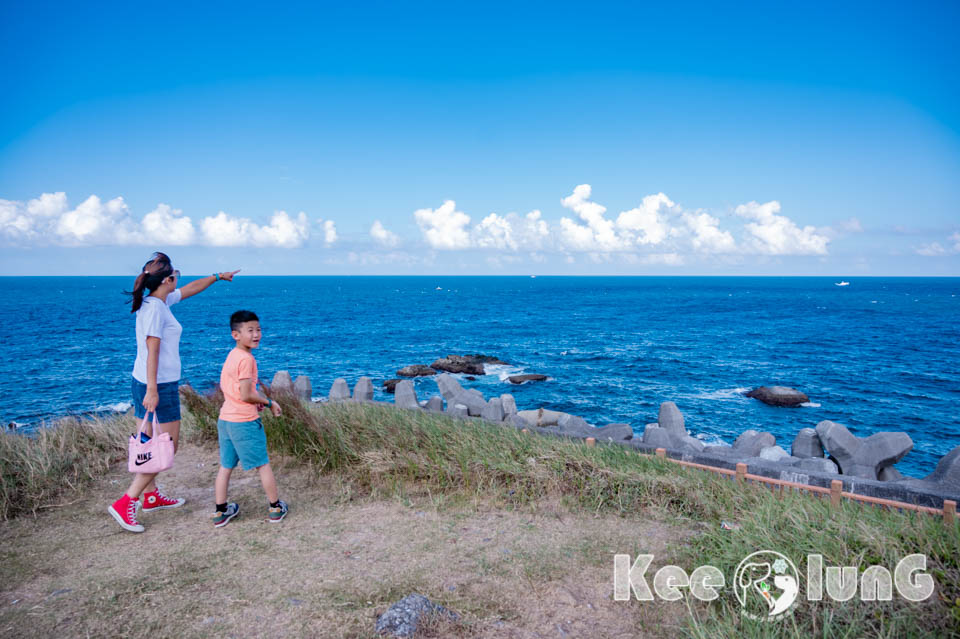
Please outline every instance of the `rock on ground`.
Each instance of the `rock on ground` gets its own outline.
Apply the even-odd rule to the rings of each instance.
[[[286,393],[288,394],[293,392],[293,382],[288,371],[282,370],[275,373],[270,386],[271,393]]]
[[[642,438],[643,443],[658,448],[673,448],[673,442],[669,432],[656,424],[648,424],[645,428]]]
[[[936,482],[946,484],[952,487],[960,488],[960,446],[957,446],[944,456],[939,462],[935,470],[925,478],[925,481]]]
[[[483,419],[495,422],[502,422],[504,417],[504,413],[500,397],[495,398],[491,398],[481,412],[481,416]]]
[[[610,441],[619,442],[631,440],[634,435],[633,429],[629,424],[621,423],[613,423],[599,428],[595,428],[595,434],[593,436],[599,441]]]
[[[410,365],[402,368],[397,371],[397,375],[404,377],[432,376],[437,374],[437,370],[425,365]]]
[[[483,363],[471,356],[448,355],[447,357],[435,360],[430,366],[430,368],[451,373],[463,373],[471,375],[485,375]]]
[[[839,467],[842,474],[855,477],[876,480],[881,470],[901,460],[913,447],[912,439],[904,432],[886,432],[876,433],[865,438],[856,437],[843,425],[825,419],[817,425],[816,432],[825,448]]]
[[[471,416],[481,416],[483,411],[487,404],[486,400],[480,392],[474,389],[467,389],[458,394],[452,401],[456,404],[460,404],[466,406]]]
[[[387,634],[397,637],[411,637],[415,634],[420,623],[435,615],[443,615],[455,621],[459,618],[457,614],[438,604],[434,604],[426,597],[420,594],[415,593],[407,596],[391,605],[388,610],[378,617],[375,629],[378,634]]]
[[[758,456],[762,459],[776,462],[791,456],[780,446],[770,446],[762,449],[761,450]]]
[[[457,380],[457,379],[448,374],[441,374],[436,377],[436,383],[441,394],[448,403],[456,398],[456,396],[465,391]]]
[[[733,449],[738,453],[748,457],[758,457],[764,448],[777,445],[775,438],[771,433],[765,432],[760,432],[750,429],[738,436],[733,445]]]
[[[583,438],[595,436],[597,430],[583,419],[583,418],[565,413],[559,413],[556,426],[556,432],[563,435],[573,437]]]
[[[413,382],[408,379],[399,382],[395,388],[395,404],[398,408],[413,409],[420,409],[419,402],[417,398]]]
[[[501,404],[503,408],[505,416],[506,415],[514,414],[518,412],[515,399],[512,394],[507,393],[500,396],[501,400]]]
[[[642,438],[643,443],[658,448],[664,448],[679,451],[683,453],[695,453],[702,452],[705,446],[702,442],[688,435],[683,415],[673,401],[667,401],[660,404],[657,423],[646,425]]]
[[[791,455],[802,458],[813,457],[824,457],[823,447],[819,438],[815,430],[811,428],[804,428],[798,433],[793,442],[791,449]]]
[[[358,402],[367,401],[372,401],[373,397],[373,387],[371,378],[363,376],[358,381],[354,389],[353,396],[353,400]]]
[[[939,490],[947,489],[947,490],[960,492],[960,446],[957,446],[941,458],[933,472],[923,479],[905,478],[905,484],[910,487],[923,489],[932,488]]]
[[[778,406],[797,406],[810,400],[807,395],[795,389],[782,386],[775,386],[769,387],[761,386],[746,393],[747,397],[754,398],[769,405]]]
[[[673,401],[662,402],[659,409],[658,418],[659,427],[671,434],[680,437],[687,435],[684,417]]]
[[[823,457],[808,457],[799,459],[801,460],[796,464],[797,468],[810,472],[817,472],[833,474],[839,474],[839,470],[836,464],[832,461]]]
[[[552,426],[557,425],[559,420],[565,413],[540,408],[536,410],[525,410],[518,413],[521,417],[532,425],[537,426]]]
[[[524,374],[522,375],[514,375],[508,377],[508,381],[513,384],[519,385],[529,381],[544,381],[548,379],[547,375],[539,374]]]
[[[302,375],[297,377],[293,385],[293,393],[298,397],[305,400],[310,400],[312,395],[312,387],[311,380],[307,375]]]
[[[878,481],[899,481],[905,479],[905,476],[893,466],[888,466],[881,469],[878,473]]]
[[[399,379],[388,379],[383,382],[383,388],[385,392],[391,394],[395,393],[395,389],[397,384],[403,380]]]
[[[444,405],[442,397],[438,395],[434,395],[429,398],[426,405],[426,409],[429,411],[438,412],[443,412]]]
[[[329,401],[341,401],[350,399],[350,390],[345,378],[337,378],[333,383],[329,392]]]
[[[533,425],[519,414],[515,413],[507,416],[504,422],[513,426],[518,429],[528,428]]]

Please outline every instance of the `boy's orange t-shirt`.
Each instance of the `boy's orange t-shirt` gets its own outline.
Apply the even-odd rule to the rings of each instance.
[[[246,402],[241,399],[240,386],[240,380],[252,379],[256,391],[258,372],[256,360],[252,354],[239,348],[234,348],[229,354],[222,368],[220,380],[220,386],[224,396],[224,402],[219,415],[220,419],[233,422],[246,422],[253,421],[259,418],[256,404]]]

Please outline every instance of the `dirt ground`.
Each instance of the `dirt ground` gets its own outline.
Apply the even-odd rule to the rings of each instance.
[[[416,591],[460,614],[459,622],[439,622],[423,629],[422,636],[497,638],[676,636],[688,613],[682,604],[613,601],[613,554],[655,553],[648,580],[658,565],[669,563],[675,547],[690,536],[690,529],[654,518],[639,520],[572,512],[560,504],[544,503],[525,511],[494,509],[483,503],[454,503],[429,495],[380,500],[352,495],[349,487],[328,476],[317,479],[301,468],[279,467],[280,494],[290,505],[290,515],[278,525],[266,522],[266,505],[256,473],[235,473],[230,498],[240,503],[241,514],[223,529],[210,524],[217,451],[185,444],[174,467],[161,482],[165,493],[187,498],[185,507],[140,515],[147,532],[137,535],[123,531],[105,511],[130,479],[121,467],[70,503],[0,524],[0,637],[92,636],[207,637],[373,637],[376,618],[401,597]]]

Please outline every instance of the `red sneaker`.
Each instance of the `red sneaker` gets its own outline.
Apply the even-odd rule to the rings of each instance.
[[[182,506],[185,502],[185,498],[180,498],[174,499],[162,494],[159,489],[152,492],[144,493],[143,498],[143,503],[140,509],[144,512],[154,510],[170,508],[176,508]]]
[[[107,510],[115,520],[126,530],[133,532],[144,532],[144,527],[137,521],[136,514],[138,500],[129,498],[125,493],[121,498],[114,502]]]

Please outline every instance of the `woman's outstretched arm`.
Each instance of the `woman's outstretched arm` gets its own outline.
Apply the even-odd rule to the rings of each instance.
[[[239,269],[231,272],[225,272],[212,275],[192,281],[181,288],[181,300],[188,298],[203,291],[219,279],[228,281],[232,281],[235,274],[239,272]]]

